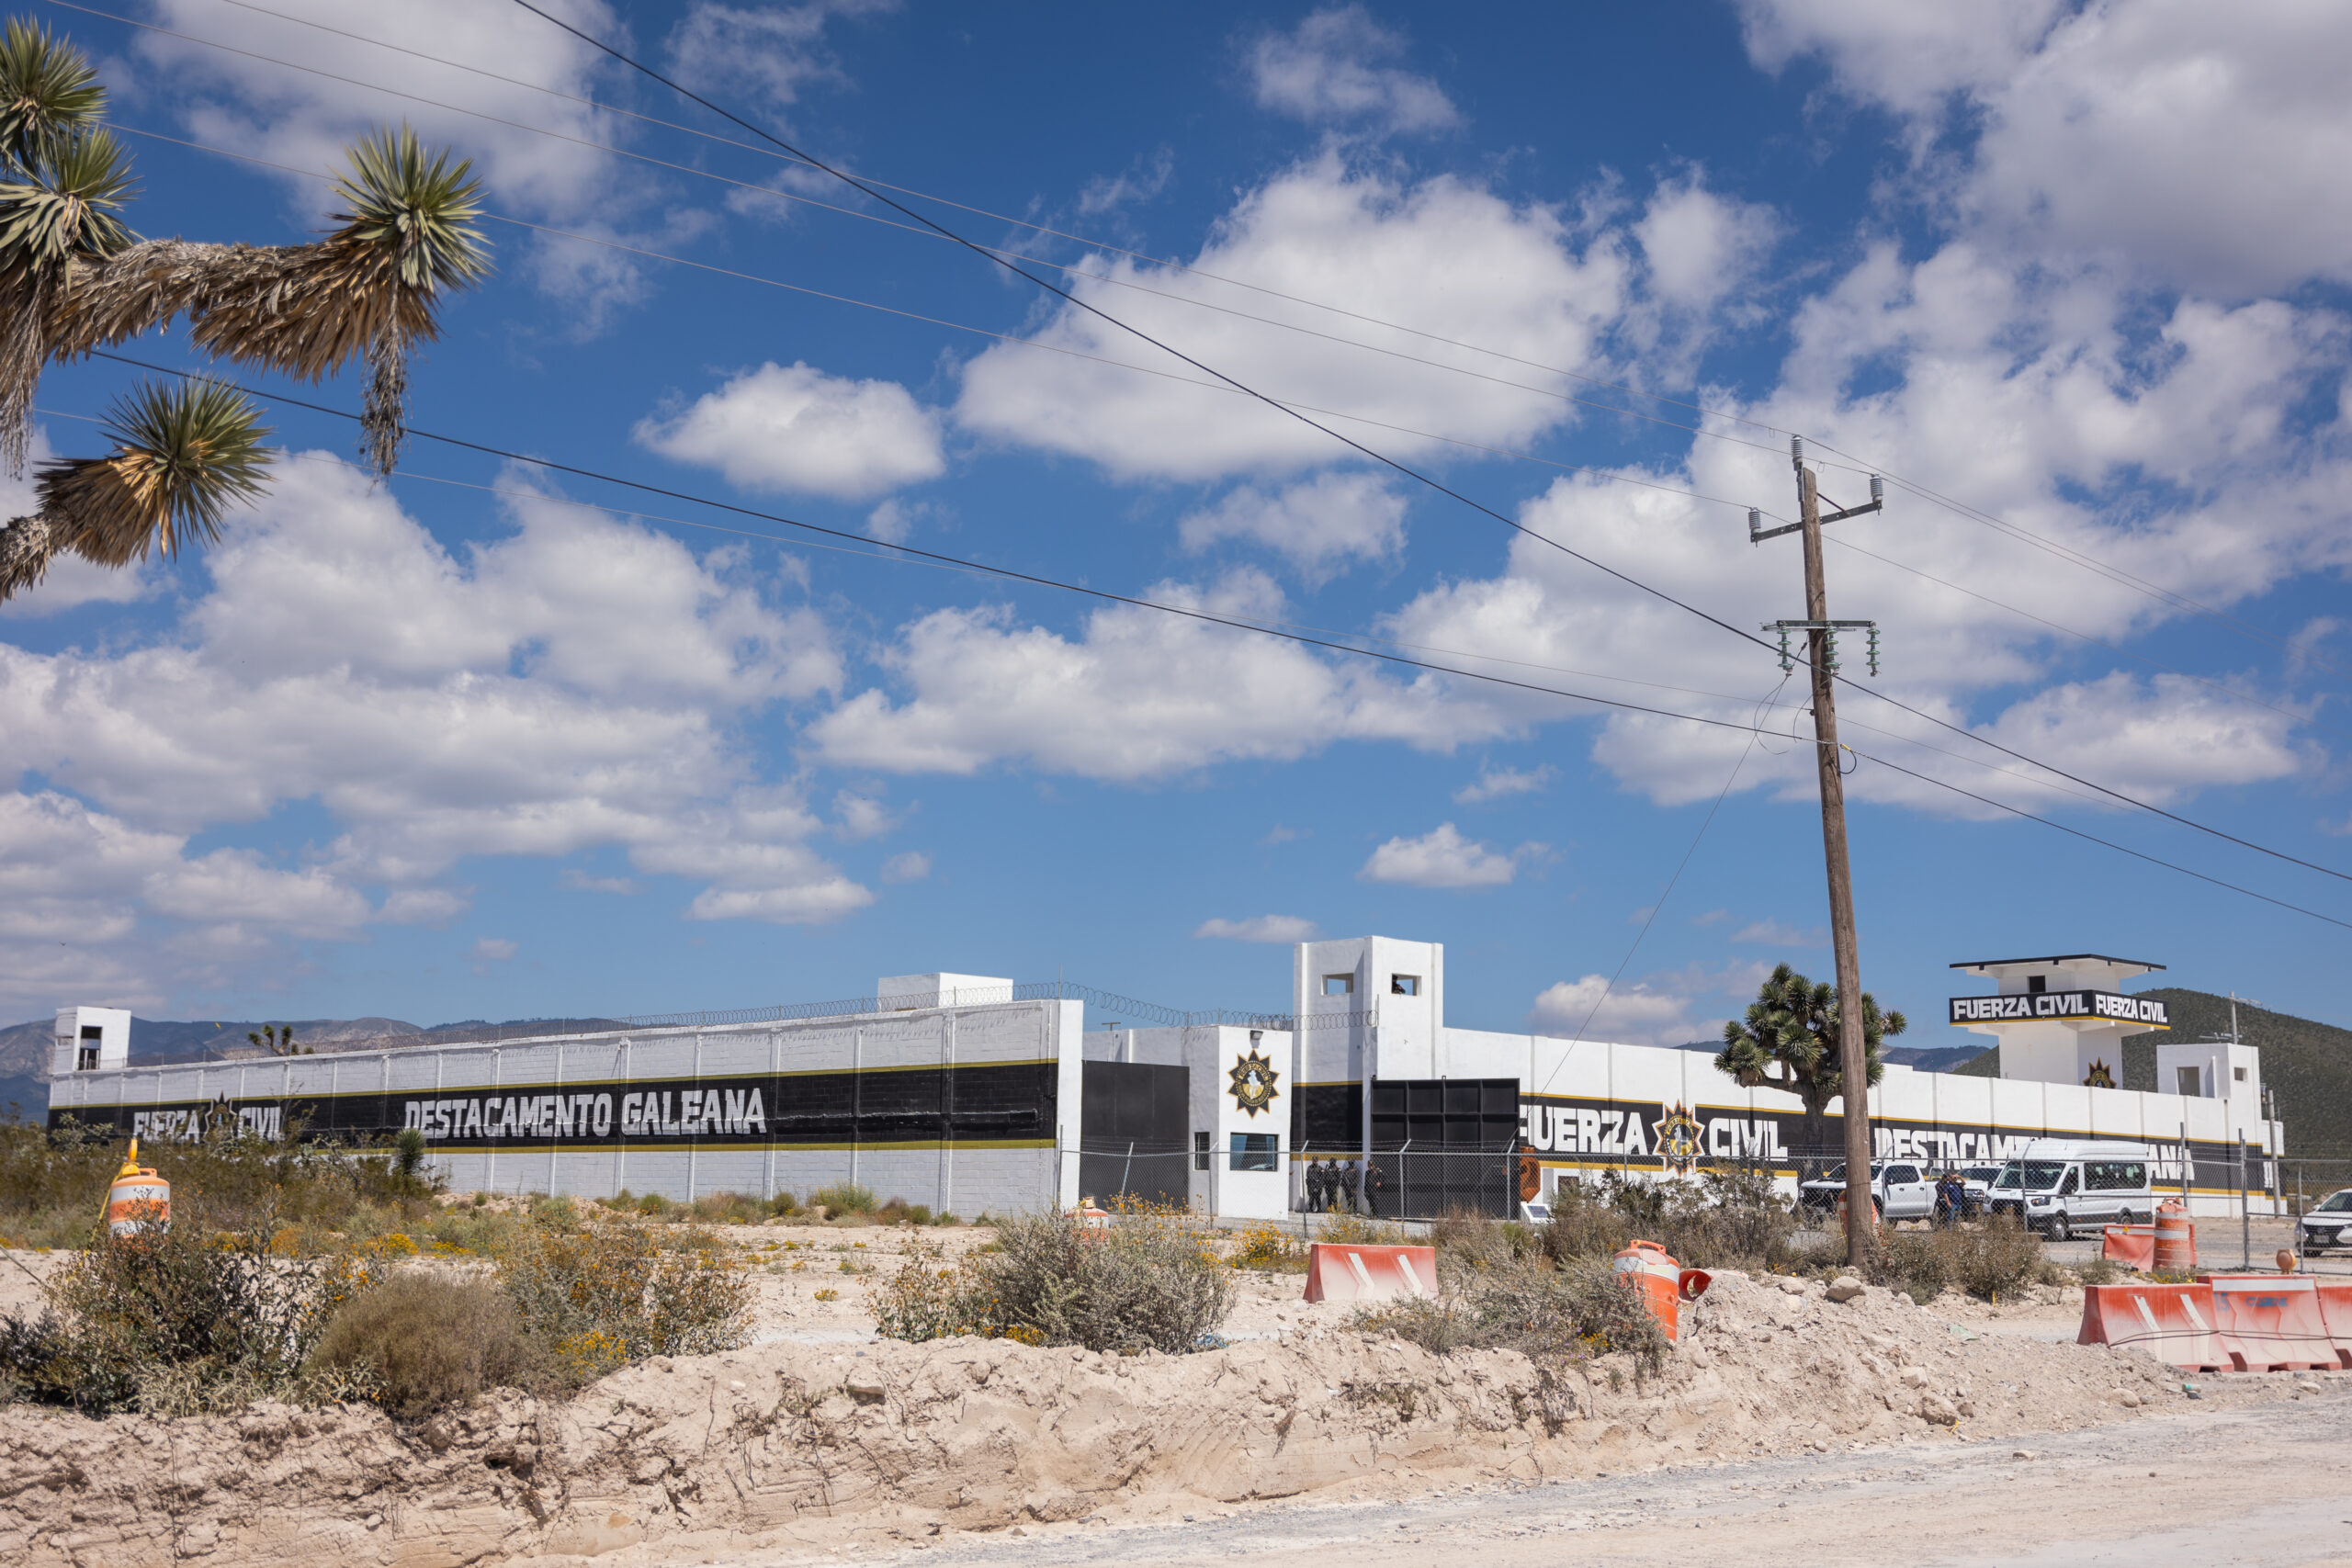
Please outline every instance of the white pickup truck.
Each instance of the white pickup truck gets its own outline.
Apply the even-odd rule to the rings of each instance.
[[[1918,1164],[1909,1162],[1874,1161],[1869,1169],[1875,1205],[1882,1220],[1906,1220],[1933,1217],[1936,1185]],[[1800,1186],[1800,1202],[1810,1209],[1833,1210],[1847,1191],[1845,1166],[1841,1163]]]

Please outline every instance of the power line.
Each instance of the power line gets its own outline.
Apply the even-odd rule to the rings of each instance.
[[[859,176],[863,183],[1099,249],[1623,393],[1633,398],[1643,398],[1699,413],[1781,434],[1789,434],[1770,423],[1723,408],[1677,399],[1643,390],[1630,385],[1544,363],[1415,327],[1188,265],[1175,259],[1156,256],[1115,245],[1101,240],[1007,215],[903,186],[894,185],[870,176]],[[1952,512],[1964,519],[1984,525],[2143,594],[2209,619],[2217,625],[2274,648],[2290,656],[2340,675],[2352,674],[2352,672],[2303,648],[2113,566],[2087,554],[1941,494],[1883,468],[1870,467],[1825,441],[1814,440],[1821,449],[1852,459],[1857,473],[1874,472],[1930,503]],[[944,229],[932,225],[923,229],[818,200],[815,197],[752,183],[727,179],[725,176],[276,58],[74,3],[73,0],[49,0],[51,5],[319,76],[403,97],[457,113],[469,115],[531,133],[571,142],[729,185],[759,191],[786,200],[803,203],[910,232],[950,238]],[[1265,323],[1282,329],[1325,338],[1329,341],[1496,382],[1579,405],[1649,421],[1692,434],[1770,451],[1759,444],[1738,439],[1701,426],[1687,425],[1637,410],[1576,398],[1544,388],[1532,388],[1463,367],[1154,288],[1127,279],[1118,278],[1023,253],[1005,251],[1001,254],[1055,268],[1075,276]],[[727,146],[819,169],[838,173],[797,151],[781,152],[577,95],[251,4],[250,0],[222,0],[221,3],[567,101],[662,127]],[[718,113],[725,113],[705,100],[694,100]],[[604,47],[583,34],[581,37],[602,50]],[[585,236],[571,236],[589,243],[600,243]],[[1317,409],[1333,417],[1352,417]],[[972,246],[989,253],[999,254],[988,247]],[[765,134],[741,121],[756,134]],[[628,58],[609,50],[616,59]],[[1401,431],[1403,427],[1382,426]],[[1524,454],[1503,454],[1526,457]]]
[[[770,276],[730,268],[604,237],[564,229],[485,209],[482,218],[540,234],[854,307],[993,340],[1003,344],[1053,354],[1225,395],[1238,395],[1237,389],[1164,369],[1134,363]],[[1577,464],[1374,419],[1367,415],[1294,401],[1285,406],[1411,437],[1672,494],[1733,509],[1748,510],[1744,502],[1600,467]],[[121,132],[330,184],[333,175],[110,119],[106,123]]]
[[[1194,607],[1175,605],[901,545],[888,547],[898,555],[978,574],[1157,612],[1344,654],[1562,699],[1687,722],[1755,737],[1779,734],[1763,727],[1600,696],[1348,645],[1335,640],[1277,629]],[[438,444],[769,523],[862,546],[871,543],[865,536],[745,506],[481,443],[407,426],[404,434]],[[1840,747],[1858,759],[1879,763],[1915,780],[2211,884],[2348,930],[2352,923],[2119,844],[1848,746]],[[187,380],[209,382],[356,423],[360,415],[301,399],[277,395],[226,378],[144,361],[106,351],[93,351],[93,356]],[[782,543],[779,536],[748,535]]]
[[[1764,640],[1663,590],[1548,537],[1409,465],[1336,430],[1185,353],[922,215],[672,80],[634,57],[524,0],[513,2],[684,96],[962,245],[966,249],[1114,327],[1411,479],[1532,538],[1536,538],[1611,577],[1765,649]],[[2352,875],[2199,822],[2064,770],[1877,692],[1871,692],[1878,700],[2115,799],[2256,852],[2350,883]],[[1871,691],[1847,676],[1832,677],[1857,690]]]

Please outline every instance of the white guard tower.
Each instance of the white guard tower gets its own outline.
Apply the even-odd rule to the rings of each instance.
[[[2162,969],[2164,965],[2095,954],[1954,963],[1952,968],[1995,980],[1999,989],[1995,996],[1951,997],[1949,1003],[1951,1025],[1994,1034],[1999,1042],[1999,1074],[2004,1078],[2108,1088],[2122,1087],[2122,1041],[2126,1036],[2170,1027],[2162,1001],[2121,994],[2118,987],[2130,977]],[[2157,1087],[2173,1092],[2172,1083]]]
[[[128,1066],[131,1014],[128,1010],[85,1007],[67,1007],[57,1010],[51,1071],[52,1078],[80,1071],[117,1070]]]

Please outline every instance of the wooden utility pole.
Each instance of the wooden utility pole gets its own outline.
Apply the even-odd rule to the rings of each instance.
[[[1871,670],[1876,672],[1876,630],[1868,621],[1832,622],[1828,615],[1823,557],[1822,525],[1883,508],[1883,484],[1873,477],[1871,502],[1822,516],[1815,474],[1804,465],[1801,438],[1792,438],[1792,455],[1798,488],[1800,524],[1763,532],[1758,514],[1750,513],[1751,541],[1792,531],[1802,531],[1807,619],[1777,623],[1786,649],[1786,632],[1802,627],[1806,631],[1826,868],[1835,961],[1846,1177],[1846,1233],[1849,1265],[1860,1266],[1868,1258],[1875,1234],[1867,1055],[1841,767],[1834,701],[1837,630],[1868,627],[1871,639]]]

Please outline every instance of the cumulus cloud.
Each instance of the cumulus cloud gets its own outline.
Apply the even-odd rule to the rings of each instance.
[[[512,940],[484,937],[477,940],[471,950],[471,955],[479,964],[502,963],[512,959],[519,950],[518,944]]]
[[[1949,123],[1977,131],[1938,182],[1971,220],[2042,251],[2093,256],[2165,283],[2233,297],[2278,292],[2310,278],[2352,279],[2352,205],[2342,198],[2341,171],[2352,158],[2352,104],[2341,90],[2340,62],[2352,49],[2352,13],[2340,6],[2267,5],[2218,7],[2190,0],[2149,0],[2072,6],[2051,0],[2007,0],[1967,7],[1852,4],[1840,0],[1743,0],[1751,55],[1770,68],[1805,53],[1826,61],[1840,91],[1910,118],[1916,142],[1926,148]]]
[[[680,412],[641,420],[632,433],[640,444],[673,459],[718,469],[729,481],[746,489],[861,500],[937,476],[944,470],[937,419],[895,381],[831,378],[801,362],[786,368],[772,362],[733,378]],[[888,537],[887,522],[876,525],[876,536]]]
[[[625,877],[601,877],[593,875],[577,868],[565,868],[558,876],[556,886],[565,890],[626,896],[634,895],[640,891],[640,886],[635,879]]]
[[[1715,1038],[1733,1010],[1750,1000],[1767,971],[1762,964],[1741,962],[1713,969],[1694,964],[1611,985],[1607,976],[1596,973],[1549,986],[1537,997],[1527,1017],[1530,1027],[1548,1034],[1624,1043],[1678,1045]]]
[[[850,790],[842,790],[835,795],[834,805],[838,823],[836,830],[841,837],[851,841],[858,841],[888,834],[899,825],[902,818],[879,799]]]
[[[1826,928],[1818,927],[1802,931],[1782,920],[1770,918],[1745,925],[1729,938],[1736,942],[1808,948],[1826,947],[1830,942]]]
[[[1493,377],[1494,360],[1435,339],[1509,345],[1521,359],[1574,373],[1601,360],[1601,338],[1623,310],[1631,268],[1621,236],[1580,239],[1572,222],[1546,206],[1513,204],[1476,186],[1444,175],[1412,184],[1349,167],[1329,153],[1286,171],[1245,195],[1189,264],[1199,272],[1166,272],[1128,256],[1095,256],[1087,270],[1150,288],[1145,294],[1080,276],[1069,281],[1076,295],[1273,398],[1382,423],[1339,424],[1399,457],[1453,451],[1414,432],[1512,446],[1570,417],[1570,377],[1516,364],[1501,380],[1457,375],[1195,307],[1231,304],[1231,290],[1204,275],[1217,274],[1415,328],[1410,332],[1347,321],[1342,335]],[[966,429],[998,442],[1079,457],[1123,479],[1202,479],[1319,467],[1342,455],[1329,437],[1227,388],[1200,385],[1198,373],[1072,306],[1052,313],[1031,341],[1113,361],[1107,365],[1009,343],[989,347],[967,365],[954,415]],[[1251,313],[1330,333],[1335,317],[1265,295],[1250,296]],[[1477,288],[1440,288],[1465,254],[1480,258]]]
[[[1452,798],[1458,804],[1480,804],[1542,791],[1547,787],[1556,771],[1549,764],[1543,764],[1532,770],[1501,769],[1483,765],[1477,779],[1455,791]]]
[[[1078,637],[1017,623],[1005,608],[939,610],[903,628],[881,663],[907,694],[899,701],[880,687],[859,693],[811,722],[805,734],[833,764],[898,773],[972,773],[999,761],[1022,761],[1046,770],[1126,783],[1165,777],[1238,759],[1296,760],[1340,739],[1394,739],[1435,751],[1512,728],[1475,694],[1457,694],[1435,676],[1397,682],[1363,661],[1322,660],[1305,649],[1234,629],[1133,606],[1110,606],[1089,613]],[[1152,586],[1148,597],[1236,617],[1272,619],[1283,614],[1283,595],[1263,575],[1241,570],[1205,589],[1176,582]]]
[[[1632,228],[1646,265],[1650,295],[1664,305],[1685,311],[1705,312],[1763,268],[1782,225],[1770,207],[1730,198],[1706,187],[1700,171],[1690,170],[1660,185]]]
[[[1320,933],[1315,921],[1299,917],[1269,914],[1236,920],[1216,918],[1206,920],[1193,931],[1193,938],[1284,945],[1315,940]]]
[[[1184,547],[1198,552],[1224,540],[1242,540],[1266,547],[1287,558],[1310,583],[1320,583],[1355,559],[1376,559],[1394,555],[1403,547],[1405,500],[1379,477],[1363,473],[1326,473],[1271,494],[1246,484],[1227,494],[1216,506],[1186,515],[1178,527]]]
[[[468,904],[448,874],[465,856],[511,854],[559,857],[612,845],[640,873],[701,879],[699,912],[773,919],[837,919],[872,897],[807,847],[824,826],[790,791],[763,782],[730,734],[741,717],[837,690],[843,671],[827,627],[812,611],[771,603],[763,576],[730,549],[697,557],[671,538],[547,495],[511,502],[508,531],[452,554],[362,475],[323,454],[298,454],[280,466],[272,492],[205,557],[213,585],[150,641],[43,655],[0,644],[0,730],[10,737],[12,767],[91,803],[57,839],[92,864],[135,842],[153,872],[121,905],[120,953],[89,957],[92,969],[149,962],[148,993],[220,976],[295,942],[356,930],[368,918],[444,925]],[[337,826],[333,839],[290,865],[237,849],[181,855],[187,834],[255,820],[293,801],[312,802]],[[0,950],[0,971],[33,957]],[[0,795],[21,813],[29,795]]]
[[[895,0],[820,0],[810,4],[742,6],[696,0],[673,30],[667,42],[673,73],[701,91],[752,92],[778,107],[794,105],[808,86],[845,80],[823,37],[829,21],[837,17],[859,17],[895,9]]]
[[[1446,130],[1460,124],[1460,111],[1433,80],[1389,62],[1408,56],[1408,39],[1376,22],[1361,5],[1351,5],[1314,11],[1293,30],[1264,35],[1250,51],[1248,64],[1254,96],[1261,107],[1314,125],[1358,128],[1386,133]]]
[[[1357,874],[1361,880],[1430,888],[1464,888],[1502,886],[1513,881],[1519,864],[1544,853],[1547,846],[1530,841],[1507,853],[1464,838],[1450,821],[1417,839],[1395,837],[1379,846]]]
[[[928,855],[919,852],[905,852],[890,857],[883,863],[880,872],[881,880],[886,884],[900,885],[928,878],[933,864]]]

